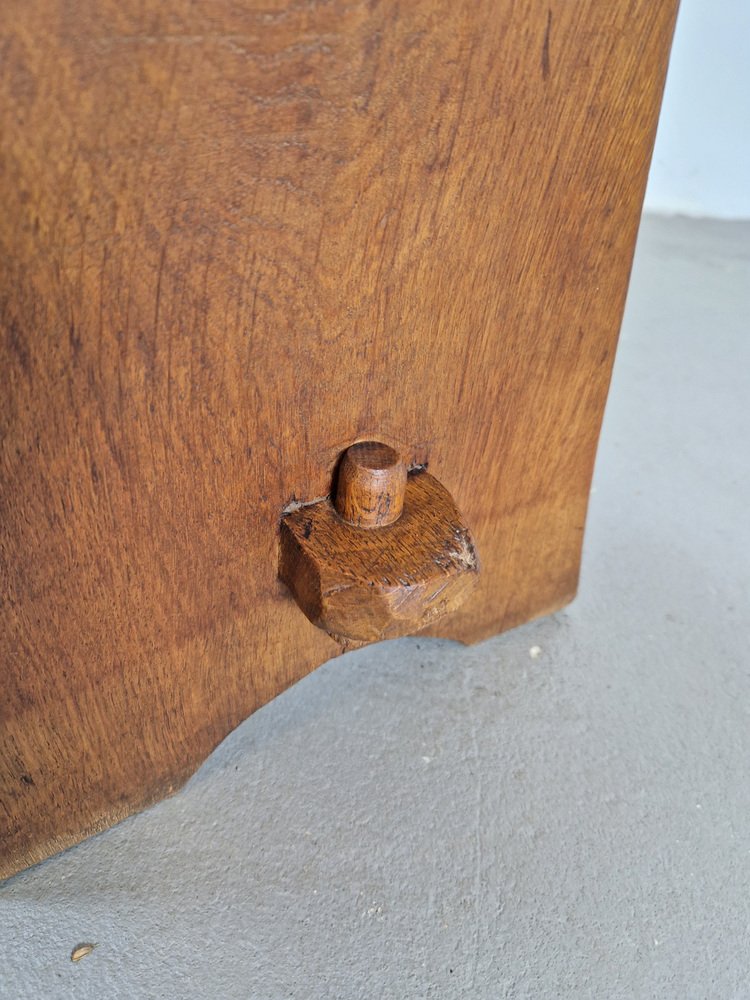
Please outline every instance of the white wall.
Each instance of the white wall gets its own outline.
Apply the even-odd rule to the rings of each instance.
[[[728,218],[750,218],[750,0],[682,0],[647,193],[645,208],[651,211]]]

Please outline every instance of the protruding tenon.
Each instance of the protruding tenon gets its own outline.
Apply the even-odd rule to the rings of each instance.
[[[354,526],[365,528],[378,528],[393,523],[400,517],[403,507],[407,476],[407,467],[393,448],[378,442],[360,442],[350,447],[344,454],[340,463],[335,504],[336,510],[343,519]]]

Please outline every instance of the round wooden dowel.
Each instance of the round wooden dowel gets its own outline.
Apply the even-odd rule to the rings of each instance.
[[[335,504],[336,510],[343,519],[354,526],[365,528],[383,527],[396,521],[402,513],[407,477],[407,468],[396,451],[387,445],[377,442],[361,442],[350,447],[345,453],[340,463]]]

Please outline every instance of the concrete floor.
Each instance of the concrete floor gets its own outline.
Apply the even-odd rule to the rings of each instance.
[[[224,743],[179,796],[0,886],[0,997],[11,998],[220,1000],[498,998],[750,998],[750,224],[645,219],[602,442],[588,527],[580,598],[565,612],[472,648],[417,638],[370,647],[331,662],[251,718]],[[73,965],[70,949],[84,941],[98,943],[92,954]]]

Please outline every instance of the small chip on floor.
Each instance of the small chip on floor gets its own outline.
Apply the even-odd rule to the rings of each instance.
[[[77,962],[89,955],[97,945],[93,943],[80,943],[74,947],[71,953],[71,962]]]

